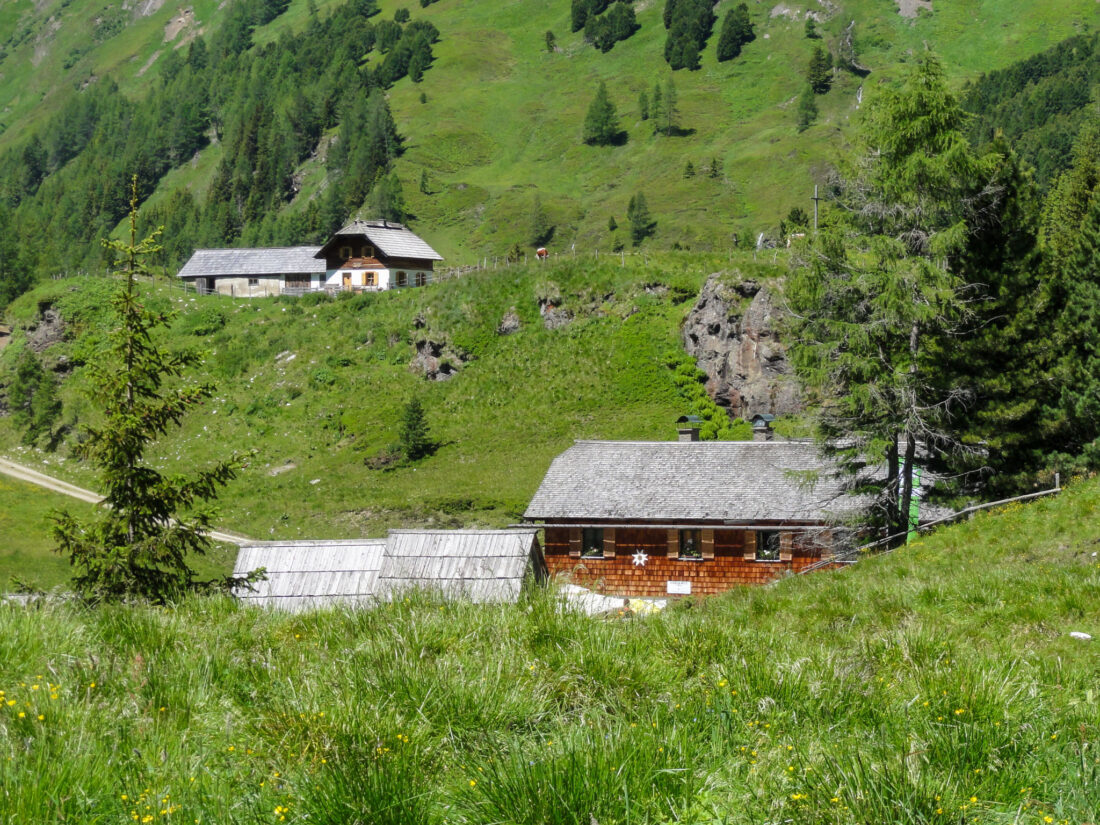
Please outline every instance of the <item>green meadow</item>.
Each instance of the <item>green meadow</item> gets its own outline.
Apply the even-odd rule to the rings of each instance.
[[[657,614],[586,617],[559,607],[552,591],[533,590],[516,605],[480,606],[414,594],[376,609],[286,615],[199,597],[170,608],[119,606],[90,609],[64,602],[0,608],[0,822],[56,821],[174,823],[674,823],[1086,823],[1100,817],[1100,709],[1095,642],[1073,639],[1070,631],[1098,634],[1100,486],[1092,480],[1075,483],[1060,497],[988,513],[842,571],[798,577],[705,600],[684,600]]]
[[[638,96],[671,75],[663,56],[662,2],[637,3],[638,32],[605,54],[584,43],[582,33],[569,33],[570,3],[564,0],[547,3],[443,0],[423,8],[394,0],[381,0],[377,22],[408,6],[414,19],[427,19],[442,32],[434,63],[419,84],[403,78],[389,90],[389,100],[407,149],[397,163],[413,225],[454,265],[503,254],[527,238],[536,191],[556,228],[551,247],[607,251],[626,236],[608,231],[609,217],[623,226],[629,197],[643,191],[657,222],[656,248],[682,247],[723,252],[764,232],[776,234],[778,221],[793,206],[809,207],[813,186],[824,182],[828,167],[844,152],[861,107],[884,84],[895,83],[913,52],[929,47],[940,55],[954,86],[1025,57],[1088,28],[1095,13],[1093,0],[991,0],[982,3],[942,4],[906,19],[886,0],[849,0],[835,4],[748,4],[757,37],[735,61],[716,62],[717,25],[697,71],[674,73],[683,135],[658,138],[639,112]],[[15,0],[0,9],[0,43],[7,42],[0,64],[0,150],[19,146],[79,89],[110,76],[132,97],[141,99],[160,76],[161,58],[199,30],[208,34],[225,18],[227,4],[208,0],[141,4],[141,10],[108,10],[91,0]],[[819,119],[803,134],[796,131],[796,105],[815,43],[837,52],[851,23],[855,49],[868,77],[837,71],[831,92],[818,98]],[[582,118],[600,80],[606,82],[628,140],[622,146],[594,147],[581,144]],[[215,142],[162,179],[152,204],[185,187],[201,197],[223,150]],[[257,47],[305,29],[310,0],[293,0],[286,12],[254,33]],[[297,173],[302,189],[284,209],[301,212],[326,187],[323,146]],[[821,41],[804,37],[805,14],[821,15]],[[194,11],[193,22],[177,32],[171,25],[185,8]],[[341,0],[313,0],[322,16]],[[719,22],[736,0],[722,0],[716,6]],[[556,51],[546,50],[547,31],[555,33]],[[381,58],[373,52],[363,58],[368,67]],[[423,173],[428,175],[428,193],[418,188]],[[697,174],[684,177],[689,160]]]

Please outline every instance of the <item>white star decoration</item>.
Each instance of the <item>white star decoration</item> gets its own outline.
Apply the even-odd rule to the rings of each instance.
[[[648,558],[647,554],[641,551],[633,553],[633,564],[636,566],[644,566]]]

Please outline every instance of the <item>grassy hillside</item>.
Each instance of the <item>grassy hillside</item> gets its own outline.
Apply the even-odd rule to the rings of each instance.
[[[70,568],[68,560],[50,552],[49,526],[48,515],[52,510],[67,507],[75,514],[83,516],[91,508],[63,495],[50,492],[38,487],[0,475],[0,584],[0,590],[9,591],[13,577],[38,588],[47,589],[69,582]]]
[[[976,518],[886,557],[869,559],[844,571],[795,578],[642,617],[588,618],[555,610],[552,600],[537,594],[518,606],[484,607],[413,597],[377,610],[287,616],[239,608],[227,601],[195,600],[171,610],[121,606],[94,611],[57,603],[33,610],[0,606],[0,809],[3,821],[275,823],[684,823],[1085,823],[1100,817],[1095,641],[1075,641],[1070,630],[1098,635],[1100,486],[1090,480],[1053,499]]]
[[[524,237],[536,190],[558,227],[553,245],[606,249],[611,243],[606,223],[612,214],[623,225],[627,200],[643,190],[658,221],[657,247],[679,245],[720,250],[769,228],[793,205],[807,206],[812,188],[845,140],[861,84],[866,98],[896,77],[908,54],[927,45],[939,51],[957,83],[1023,58],[1085,28],[1095,9],[1092,0],[1054,0],[1048,3],[996,0],[979,4],[940,4],[914,18],[901,17],[895,5],[877,0],[846,0],[841,4],[753,4],[750,10],[758,36],[737,60],[718,64],[713,34],[698,72],[679,71],[675,76],[685,136],[659,139],[638,115],[637,96],[670,73],[663,59],[662,2],[637,4],[640,31],[603,55],[568,31],[569,3],[441,1],[423,9],[410,5],[414,19],[429,19],[442,32],[435,63],[418,85],[404,78],[390,91],[390,102],[409,147],[396,166],[418,228],[453,264],[503,252]],[[143,2],[126,11],[91,0],[15,0],[0,11],[2,124],[0,148],[17,147],[79,88],[96,78],[114,77],[128,94],[141,98],[158,76],[162,56],[200,32],[214,32],[229,11],[216,0]],[[803,22],[809,10],[822,18],[823,43],[835,51],[843,30],[853,21],[858,58],[873,71],[866,81],[841,71],[830,93],[819,100],[820,121],[801,135],[795,131],[795,104],[814,42],[804,38]],[[605,80],[629,138],[623,147],[588,147],[579,141],[584,112],[600,80]],[[203,194],[223,147],[214,144],[164,179],[155,201],[182,187]],[[304,29],[309,0],[293,0],[287,12],[255,33],[259,45]],[[299,169],[303,190],[287,208],[299,212],[325,188],[324,170],[318,157]],[[718,160],[720,175],[682,176],[688,159],[700,170]],[[382,0],[378,19],[389,18],[404,2]],[[546,52],[545,32],[556,34],[557,51]],[[431,194],[420,194],[417,183],[426,170]],[[340,0],[315,0],[322,16]],[[722,16],[735,0],[722,0],[715,9]]]
[[[484,272],[422,288],[315,301],[310,298],[249,301],[187,295],[158,286],[147,293],[151,305],[180,312],[168,336],[171,346],[199,346],[207,352],[205,376],[219,385],[215,398],[158,448],[156,459],[165,469],[188,468],[240,451],[248,465],[221,498],[223,525],[256,538],[283,537],[335,538],[381,534],[392,525],[504,525],[519,518],[552,458],[578,438],[674,438],[675,418],[694,410],[677,385],[673,367],[680,362],[679,326],[708,273],[722,269],[765,280],[780,270],[769,265],[675,252],[654,258],[577,259]],[[18,300],[8,312],[17,329],[0,362],[0,374],[10,376],[42,304],[53,304],[68,322],[68,339],[44,351],[45,365],[90,361],[101,344],[111,280],[90,278],[52,281]],[[412,465],[371,469],[379,455],[398,440],[400,415],[413,396],[422,400],[438,451]],[[19,446],[10,418],[2,418],[0,434],[12,458],[34,464],[48,458],[47,469],[95,487],[85,467]],[[429,381],[411,365],[424,341],[433,341],[458,372],[448,381]],[[86,379],[78,367],[64,384],[67,423],[95,414],[82,391]],[[574,316],[560,329],[546,329],[540,314],[540,297]],[[521,328],[508,336],[496,331],[505,315],[514,308]]]

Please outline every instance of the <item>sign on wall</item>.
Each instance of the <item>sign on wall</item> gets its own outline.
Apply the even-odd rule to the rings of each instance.
[[[690,595],[692,591],[692,585],[691,581],[677,581],[669,580],[667,583],[667,593],[671,595]]]

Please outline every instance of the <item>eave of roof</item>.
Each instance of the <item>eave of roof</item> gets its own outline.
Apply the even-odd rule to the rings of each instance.
[[[216,277],[255,277],[303,274],[322,274],[326,271],[324,262],[317,260],[316,254],[320,247],[312,246],[299,246],[295,247],[206,249],[197,249],[177,275],[181,278]]]

